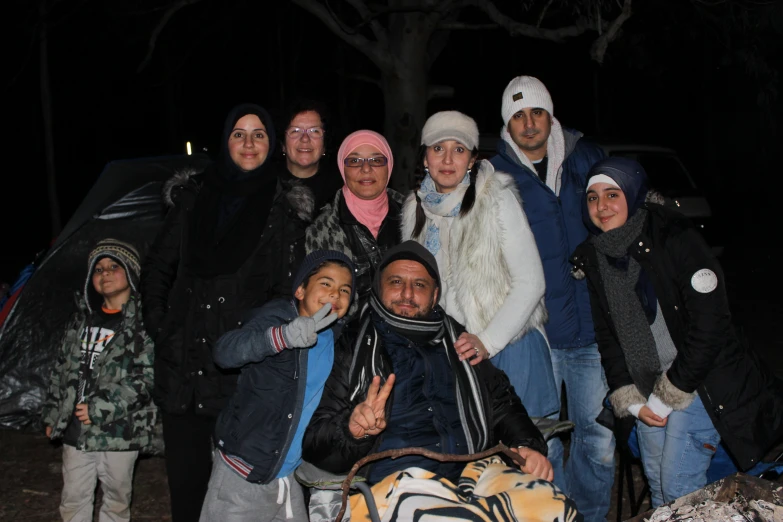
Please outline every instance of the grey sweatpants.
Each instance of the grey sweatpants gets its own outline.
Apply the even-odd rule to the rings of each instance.
[[[99,522],[126,522],[130,520],[130,510],[133,470],[139,451],[107,451],[85,452],[68,445],[63,445],[63,456],[62,470],[64,482],[60,507],[61,518],[66,522],[92,522],[93,515],[94,494],[97,480],[100,480],[103,497],[99,513]]]
[[[201,511],[200,522],[238,522],[251,521],[255,522],[286,521],[306,522],[308,518],[302,488],[296,481],[293,473],[283,479],[277,479],[265,485],[250,483],[230,469],[216,450],[213,460],[213,466],[206,497]]]

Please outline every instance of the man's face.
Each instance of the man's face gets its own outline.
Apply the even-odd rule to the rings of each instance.
[[[397,315],[412,318],[422,318],[428,316],[435,305],[438,295],[438,290],[435,280],[421,263],[413,260],[396,260],[385,267],[380,278],[380,300],[386,309]]]
[[[541,159],[546,155],[547,149],[547,143],[551,130],[551,118],[549,114],[545,109],[539,108],[526,108],[519,111],[512,116],[508,123],[508,131],[515,143],[531,161],[536,161]]]

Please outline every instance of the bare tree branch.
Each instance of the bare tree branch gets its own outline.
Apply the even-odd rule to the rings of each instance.
[[[632,0],[624,0],[621,13],[611,23],[608,27],[605,33],[601,34],[592,44],[590,52],[592,59],[598,63],[602,64],[609,44],[616,39],[622,26],[632,15]]]
[[[346,0],[358,12],[362,19],[363,23],[369,22],[370,28],[381,46],[387,49],[389,48],[388,34],[386,30],[378,21],[376,17],[364,2],[360,0]]]
[[[140,64],[137,68],[136,72],[139,73],[144,69],[151,60],[156,46],[157,39],[171,18],[181,9],[189,5],[197,3],[202,0],[181,0],[176,3],[170,5],[161,18],[159,22],[152,32],[148,45],[148,50],[146,55]]]
[[[536,27],[540,28],[541,25],[549,8],[553,2],[555,0],[548,0],[548,1],[543,8],[540,14],[536,24]]]
[[[524,23],[519,22],[500,12],[491,0],[466,0],[464,5],[471,5],[481,10],[487,14],[490,19],[508,31],[511,36],[521,36],[551,41],[559,43],[568,38],[578,36],[593,29],[586,20],[577,20],[575,25],[562,27],[554,29],[547,29]]]
[[[316,0],[291,0],[295,3],[321,20],[330,31],[347,43],[367,56],[371,60],[382,70],[389,71],[393,69],[393,58],[388,51],[380,47],[379,44],[372,42],[360,34],[346,32],[338,21],[329,11],[329,10]]]
[[[498,29],[500,26],[494,23],[480,24],[469,24],[458,22],[444,22],[439,24],[437,28],[439,30],[491,30]]]
[[[379,88],[383,88],[380,80],[371,77],[363,74],[350,73],[344,75],[345,78],[364,82],[378,87]]]
[[[455,91],[454,87],[445,85],[429,85],[427,93],[427,97],[428,101],[437,98],[450,98],[454,96]]]

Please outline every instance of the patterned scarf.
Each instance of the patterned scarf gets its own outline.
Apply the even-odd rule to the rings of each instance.
[[[656,378],[661,374],[661,366],[655,341],[646,315],[636,291],[641,266],[627,251],[642,232],[648,213],[646,209],[640,209],[620,227],[594,236],[590,240],[597,250],[598,265],[613,324],[631,376],[637,387],[644,396],[649,396],[652,392]],[[617,266],[624,264],[615,262],[627,257],[628,261],[626,269]]]
[[[425,214],[429,221],[425,234],[424,247],[436,256],[442,248],[448,252],[448,230],[450,223],[450,219],[458,215],[461,209],[461,204],[465,193],[470,185],[470,176],[467,172],[460,184],[451,193],[442,193],[437,191],[434,181],[429,174],[425,176],[418,191],[418,195],[421,201]],[[441,234],[442,227],[445,233]]]

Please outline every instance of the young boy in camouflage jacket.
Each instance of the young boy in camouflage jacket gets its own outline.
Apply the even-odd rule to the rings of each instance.
[[[98,243],[90,254],[83,297],[78,297],[79,309],[66,332],[51,380],[41,418],[48,438],[63,438],[63,487],[60,510],[63,520],[92,520],[96,478],[100,480],[103,493],[100,520],[129,521],[133,470],[140,449],[151,446],[156,414],[151,398],[153,379],[153,343],[143,330],[137,290],[140,270],[138,253],[133,246],[114,239],[104,239]]]

